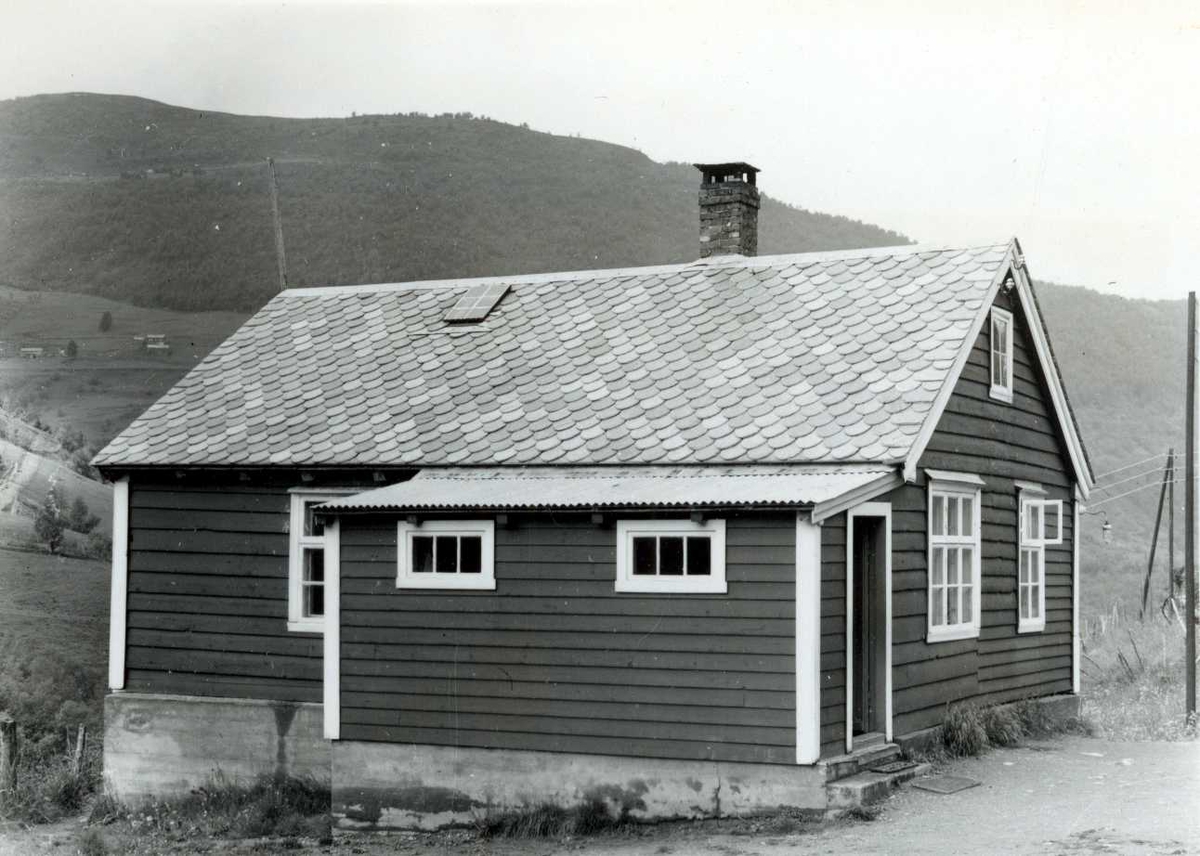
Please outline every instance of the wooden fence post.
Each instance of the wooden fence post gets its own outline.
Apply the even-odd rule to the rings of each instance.
[[[78,728],[77,738],[72,761],[72,767],[74,775],[78,776],[80,772],[86,743],[86,725],[80,724]]]
[[[6,712],[0,711],[0,792],[7,791],[15,791],[17,784],[17,761],[18,745],[17,722]]]

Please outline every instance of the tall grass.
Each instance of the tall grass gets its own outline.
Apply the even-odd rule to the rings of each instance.
[[[95,739],[87,745],[78,769],[74,767],[72,753],[53,741],[25,742],[19,752],[16,790],[0,790],[0,818],[31,823],[48,823],[79,813],[93,793],[99,788],[102,777],[102,750],[100,741]]]
[[[1141,621],[1133,610],[1115,604],[1108,609],[1083,620],[1081,673],[1088,716],[1103,736],[1119,740],[1194,740],[1197,736],[1196,721],[1188,722],[1185,713],[1185,631],[1181,621],[1173,615],[1165,617],[1153,607]]]

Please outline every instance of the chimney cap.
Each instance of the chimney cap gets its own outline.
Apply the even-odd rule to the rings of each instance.
[[[756,185],[756,175],[760,170],[749,163],[743,162],[727,162],[723,163],[697,163],[692,165],[703,174],[703,183],[723,183],[727,181],[743,181],[751,185]]]

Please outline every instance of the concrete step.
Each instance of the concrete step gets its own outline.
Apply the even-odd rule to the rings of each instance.
[[[930,764],[918,764],[912,767],[893,773],[879,773],[867,770],[836,781],[828,782],[826,786],[828,808],[841,810],[871,804],[884,798],[903,783],[929,772]]]
[[[863,749],[857,749],[852,753],[825,759],[823,762],[826,768],[826,782],[833,782],[852,776],[868,768],[899,759],[902,750],[896,744],[884,743]]]

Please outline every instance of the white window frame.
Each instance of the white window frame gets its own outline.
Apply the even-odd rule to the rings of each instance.
[[[397,572],[396,587],[400,589],[435,590],[495,590],[494,536],[495,524],[493,520],[431,520],[414,523],[402,520],[397,523]],[[413,571],[411,565],[412,538],[421,535],[472,537],[481,537],[481,565],[479,574],[447,573],[418,573]]]
[[[1043,632],[1046,624],[1045,607],[1046,574],[1045,569],[1045,550],[1046,546],[1062,544],[1063,531],[1063,503],[1061,499],[1046,499],[1044,489],[1039,485],[1018,482],[1018,543],[1016,601],[1018,621],[1017,633]],[[1024,590],[1036,587],[1036,615],[1024,615]],[[1054,537],[1046,538],[1046,514],[1051,508],[1057,521],[1057,532]],[[1032,572],[1026,582],[1021,579],[1022,564],[1026,553],[1030,555],[1029,567]],[[1033,522],[1032,512],[1036,509],[1036,526],[1029,525]],[[1032,596],[1027,602],[1034,603]]]
[[[290,490],[288,600],[288,630],[293,632],[324,633],[329,608],[327,597],[325,612],[323,616],[304,616],[303,611],[303,549],[319,549],[327,552],[327,535],[307,536],[303,534],[305,504],[331,501],[356,492],[352,489],[294,488]],[[328,596],[328,562],[326,562],[323,586]]]
[[[617,548],[617,567],[615,590],[620,593],[696,594],[727,594],[726,565],[726,522],[722,519],[711,519],[703,522],[688,520],[618,520],[616,526]],[[646,576],[634,574],[633,545],[634,536],[683,537],[702,535],[711,538],[710,574],[704,576],[683,574],[678,576]]]
[[[1013,348],[1014,318],[1012,313],[999,307],[992,307],[989,324],[989,347],[990,397],[1008,403],[1013,402]],[[995,345],[997,324],[1003,325],[1007,329],[1006,348],[1003,356],[1004,376],[998,379],[996,375],[996,349]]]
[[[930,473],[927,492],[927,641],[931,643],[979,637],[981,624],[981,524],[982,512],[981,499],[983,479],[976,475],[938,471],[936,476]],[[934,585],[933,581],[934,553],[937,548],[970,547],[972,552],[971,583],[971,621],[950,625],[934,623]],[[933,534],[934,505],[937,497],[952,499],[969,498],[973,501],[972,532],[966,535],[950,536]],[[962,586],[963,570],[960,566],[958,586]],[[943,564],[943,574],[947,573]]]

